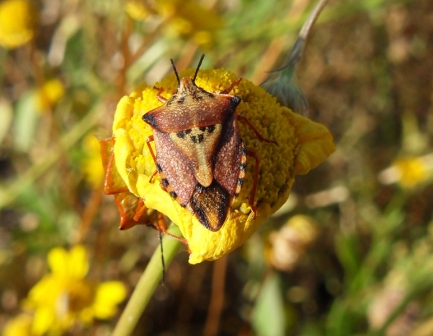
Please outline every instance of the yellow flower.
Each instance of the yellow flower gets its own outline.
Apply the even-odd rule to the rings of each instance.
[[[7,322],[3,330],[3,336],[29,336],[33,335],[31,331],[32,323],[32,318],[30,315],[22,314]]]
[[[85,179],[91,187],[96,188],[100,186],[103,182],[104,172],[100,157],[100,147],[99,142],[94,135],[88,134],[83,140],[83,148],[85,153],[85,157],[82,162],[81,169],[84,175]]]
[[[223,27],[224,23],[223,19],[213,11],[207,9],[197,2],[189,0],[165,0],[161,6],[161,11],[169,20],[170,27],[175,31],[182,36],[192,37],[195,42],[202,45],[206,45],[212,42],[215,31]]]
[[[0,45],[6,48],[11,49],[21,46],[29,42],[34,36],[34,32],[37,14],[30,2],[26,0],[7,0],[0,2]]]
[[[126,297],[126,290],[123,284],[115,281],[98,284],[85,279],[89,268],[88,256],[83,246],[75,246],[69,253],[61,248],[55,248],[49,252],[48,260],[52,273],[45,276],[32,288],[24,304],[25,308],[35,311],[32,326],[32,334],[41,335],[47,332],[56,333],[61,333],[69,329],[76,323],[90,324],[94,318],[101,319],[108,319],[116,313],[116,305]]]
[[[257,207],[257,215],[254,220],[248,200],[253,184],[254,159],[248,159],[245,180],[240,194],[233,202],[224,225],[216,232],[209,231],[186,209],[182,207],[165,191],[160,187],[160,177],[156,176],[150,180],[156,169],[155,164],[145,142],[152,134],[152,129],[141,119],[145,113],[161,105],[156,96],[157,92],[153,86],[142,86],[129,95],[121,99],[116,110],[113,126],[113,132],[115,139],[114,151],[116,167],[131,192],[144,199],[146,207],[157,210],[170,218],[180,229],[184,237],[188,242],[191,253],[189,262],[193,264],[208,260],[214,260],[228,253],[245,242],[265,221],[268,217],[282,206],[288,197],[296,174],[305,174],[324,160],[334,151],[332,135],[324,126],[313,122],[279,105],[274,98],[259,87],[244,78],[231,92],[242,98],[235,112],[247,117],[263,136],[277,142],[278,145],[266,143],[258,140],[252,129],[243,123],[238,123],[242,139],[248,149],[255,151],[260,159],[259,175],[255,203]],[[218,92],[230,86],[238,78],[235,74],[222,69],[200,71],[196,80],[196,85],[210,92]],[[163,97],[169,98],[177,89],[176,77],[172,75],[165,78],[154,86],[164,89]],[[194,70],[187,70],[181,73],[181,77],[192,77]]]
[[[125,10],[131,18],[137,21],[141,21],[145,19],[149,14],[149,10],[145,2],[144,1],[136,0],[131,0],[127,2],[125,6]]]
[[[224,21],[216,12],[206,8],[196,1],[188,0],[162,0],[151,3],[139,0],[129,0],[124,9],[133,20],[142,20],[151,14],[156,14],[163,18],[167,28],[165,31],[177,36],[187,37],[192,39],[198,44],[205,46],[212,42],[216,31],[224,26]]]
[[[398,159],[388,168],[382,171],[379,175],[379,179],[383,184],[399,183],[404,188],[413,188],[422,184],[429,180],[432,176],[433,166],[433,154],[423,156],[407,157]]]
[[[64,86],[62,82],[58,79],[53,79],[46,81],[38,91],[38,107],[42,112],[55,106],[64,95]]]
[[[309,245],[315,241],[318,235],[318,230],[317,225],[313,219],[309,217],[301,215],[296,215],[289,220],[278,232],[274,232],[270,235],[270,239],[272,246],[269,257],[271,264],[276,268],[282,270],[289,271],[293,270]]]

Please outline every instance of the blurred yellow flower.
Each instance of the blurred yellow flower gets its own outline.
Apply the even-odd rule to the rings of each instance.
[[[164,0],[153,2],[151,5],[149,2],[137,0],[129,0],[125,6],[125,10],[131,18],[138,21],[143,20],[150,14],[156,14],[163,18],[167,28],[165,31],[174,35],[186,37],[190,38],[198,44],[204,46],[212,43],[216,31],[224,26],[224,22],[221,16],[214,11],[205,7],[196,1],[188,0]]]
[[[385,184],[398,183],[404,188],[413,188],[427,182],[433,175],[433,154],[429,154],[430,155],[400,158],[394,161],[394,163],[388,168],[382,171],[378,176],[380,181]]]
[[[35,24],[37,21],[37,13],[30,1],[24,0],[6,0],[1,2],[0,3],[0,45],[8,49],[14,49],[27,43],[34,37],[35,29]]]
[[[103,167],[101,163],[100,152],[100,147],[98,139],[94,135],[90,134],[83,139],[83,148],[85,156],[81,164],[81,169],[88,184],[93,188],[97,188],[102,184],[104,176],[104,172]]]
[[[61,248],[55,248],[48,253],[48,262],[52,272],[45,276],[33,287],[24,303],[25,308],[34,311],[34,319],[32,325],[32,335],[42,335],[47,332],[60,334],[69,329],[76,323],[89,324],[94,319],[108,319],[116,314],[116,306],[126,298],[126,290],[123,284],[117,281],[97,283],[85,279],[89,269],[88,256],[83,246],[75,246],[69,253]]]
[[[39,109],[43,112],[55,106],[64,95],[64,91],[65,92],[63,83],[58,79],[53,79],[46,81],[38,91],[37,96]]]
[[[131,0],[127,2],[125,6],[125,10],[130,17],[135,20],[140,21],[144,20],[149,14],[149,9],[145,1],[139,0]]]
[[[168,21],[171,28],[172,29],[182,36],[190,37],[197,43],[203,46],[205,46],[212,43],[216,31],[224,26],[224,21],[216,12],[206,8],[196,1],[188,0],[166,0],[160,3],[160,9]]]
[[[31,316],[26,314],[22,314],[8,321],[3,330],[3,336],[32,336],[34,335],[31,330],[33,320]]]
[[[113,133],[115,138],[114,153],[117,170],[132,193],[143,198],[147,208],[154,209],[168,216],[180,229],[184,237],[188,242],[191,253],[189,262],[193,264],[208,260],[214,260],[228,253],[245,242],[265,221],[268,217],[282,206],[288,197],[296,174],[305,174],[325,160],[334,150],[333,138],[329,131],[322,125],[313,122],[279,105],[274,98],[259,87],[244,79],[231,91],[242,99],[236,110],[238,114],[246,116],[264,137],[277,141],[279,146],[259,141],[251,129],[242,123],[238,123],[242,139],[248,149],[255,151],[260,159],[260,169],[255,200],[257,207],[257,215],[255,219],[250,207],[248,198],[253,186],[254,159],[248,159],[244,183],[240,194],[234,201],[223,226],[216,232],[209,231],[186,209],[182,207],[165,191],[160,187],[160,179],[158,175],[149,182],[156,169],[154,162],[145,142],[152,134],[152,130],[142,119],[143,114],[161,105],[153,86],[141,86],[128,96],[122,98],[117,106],[113,126]],[[230,86],[238,78],[235,74],[223,69],[209,69],[200,71],[196,79],[196,85],[210,92],[218,92]],[[164,97],[169,98],[176,90],[178,85],[175,76],[171,74],[154,86],[164,89]],[[187,70],[181,73],[182,77],[191,77],[195,71]]]
[[[277,232],[273,232],[270,236],[270,239],[272,246],[269,257],[271,264],[276,268],[280,270],[290,271],[294,268],[305,251],[317,238],[319,231],[317,225],[313,219],[307,216],[297,215],[289,219],[287,223]]]

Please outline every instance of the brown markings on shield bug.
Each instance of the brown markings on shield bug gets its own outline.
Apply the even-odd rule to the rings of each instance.
[[[254,201],[258,178],[259,158],[255,152],[246,148],[241,138],[236,122],[238,118],[247,123],[261,141],[277,143],[261,136],[245,116],[236,115],[236,108],[241,101],[240,97],[228,93],[242,80],[234,81],[228,88],[218,93],[209,92],[196,85],[195,82],[204,54],[200,60],[193,78],[180,78],[173,61],[171,61],[178,83],[178,88],[170,99],[162,97],[163,88],[159,88],[156,96],[164,105],[154,109],[143,115],[143,120],[152,127],[153,135],[147,139],[147,144],[156,164],[163,188],[183,207],[187,208],[208,230],[215,231],[220,229],[226,219],[231,202],[241,190],[246,168],[247,154],[255,158],[254,183],[250,195],[250,204],[255,218],[256,212]],[[149,144],[155,142],[156,156]]]

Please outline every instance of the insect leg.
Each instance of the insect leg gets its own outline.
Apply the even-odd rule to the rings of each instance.
[[[256,218],[257,210],[256,206],[254,204],[255,195],[258,183],[259,163],[259,158],[256,152],[252,150],[248,149],[247,150],[246,149],[248,155],[254,158],[255,162],[254,171],[254,176],[253,185],[252,189],[250,193],[249,202],[251,208],[254,216],[254,220]]]
[[[163,216],[162,213],[158,212],[158,218],[154,226],[158,231],[163,233],[168,236],[182,243],[188,248],[188,252],[191,253],[188,243],[185,238],[181,238],[172,234],[167,231],[167,227]]]
[[[156,165],[157,165],[156,157],[151,146],[150,147],[150,142],[154,141],[154,136],[152,135],[153,136],[149,136],[146,141],[148,147],[152,157]],[[158,172],[158,170],[155,170],[153,174],[151,176],[149,180],[150,184],[152,181],[152,180]],[[166,190],[165,187],[162,189]]]
[[[235,82],[234,80],[229,87],[220,92],[220,94],[228,94],[235,86],[239,85],[240,81],[241,83],[242,78],[238,78]]]
[[[152,135],[148,137],[146,141],[148,148],[155,163],[156,165],[156,157],[150,144],[150,142],[154,141],[154,136]]]
[[[136,209],[136,211],[133,217],[134,222],[135,221],[139,221],[141,217],[145,214],[147,209],[148,209],[144,204],[144,202],[142,198],[139,198],[138,203]]]
[[[169,100],[161,95],[164,90],[161,86],[161,88],[154,87],[154,89],[158,90],[156,97],[157,97],[157,98],[160,102],[165,103]]]
[[[239,114],[236,115],[236,116],[238,120],[240,120],[246,123],[251,129],[255,134],[259,140],[265,142],[269,143],[273,143],[277,145],[278,147],[278,143],[276,141],[263,137],[260,133],[249,120],[248,118],[243,115]]]
[[[158,170],[155,170],[154,172],[149,179],[149,183],[152,183],[153,178],[155,177],[158,172]]]
[[[136,225],[140,224],[144,224],[150,226],[154,228],[158,231],[175,239],[187,246],[189,252],[188,242],[184,239],[176,236],[168,232],[167,231],[167,227],[162,213],[156,211],[156,209],[153,213],[153,216],[147,212],[148,208],[146,207],[142,198],[138,198],[134,195],[130,193],[126,194],[127,193],[121,193],[118,198],[116,198],[116,203],[118,207],[119,211],[121,215],[121,220],[120,229],[123,230],[128,229]],[[131,216],[130,212],[135,210],[135,213]],[[155,212],[158,217],[154,218]]]

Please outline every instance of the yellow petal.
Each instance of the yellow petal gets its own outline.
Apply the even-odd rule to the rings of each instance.
[[[125,96],[119,101],[116,111],[118,111],[119,112],[115,114],[113,124],[113,132],[114,132],[118,129],[125,127],[126,121],[132,117],[133,113],[134,98],[130,96],[129,97]]]
[[[29,315],[21,314],[8,322],[4,328],[3,331],[3,336],[32,336],[31,331],[32,319]]]
[[[311,121],[311,120],[293,112],[286,108],[286,112],[294,126],[297,137],[299,140],[300,147],[296,158],[295,167],[295,172],[300,175],[307,174],[310,170],[315,168],[329,157],[329,155],[335,151],[335,146],[333,142],[333,137],[329,130],[324,125]]]
[[[48,255],[48,263],[53,274],[57,276],[63,277],[67,277],[68,275],[68,253],[62,248],[58,247],[51,250]]]
[[[131,174],[129,173],[135,169],[131,163],[133,163],[133,159],[131,157],[135,151],[127,132],[121,128],[114,131],[115,145],[114,143],[115,160],[116,168],[118,172],[131,192],[137,195],[135,174]]]
[[[69,256],[69,276],[73,279],[79,280],[84,278],[88,272],[89,268],[89,264],[88,257],[86,250],[83,246],[76,246],[71,249]]]
[[[34,321],[32,327],[32,334],[37,335],[42,335],[52,328],[55,321],[55,317],[54,312],[50,307],[41,307],[35,311],[34,317]]]
[[[430,176],[429,168],[426,160],[422,157],[407,157],[398,159],[394,162],[392,166],[397,170],[399,177],[398,181],[402,187],[407,188],[412,188],[426,181]]]
[[[54,301],[53,297],[55,297],[59,291],[58,290],[59,282],[59,281],[50,274],[45,276],[37,283],[33,286],[28,295],[28,299],[24,302],[24,306],[26,306],[34,308],[41,304],[47,304]]]
[[[62,248],[55,248],[50,251],[48,255],[48,262],[52,271],[53,275],[62,278],[83,279],[87,273],[89,266],[87,258],[87,254],[85,248],[81,246],[76,246],[68,253]]]
[[[96,318],[103,319],[107,319],[115,315],[117,311],[117,305],[125,299],[127,292],[124,284],[115,280],[110,282],[105,282],[99,285],[97,289],[95,300],[93,307],[94,315]]]

